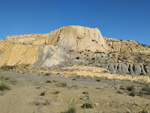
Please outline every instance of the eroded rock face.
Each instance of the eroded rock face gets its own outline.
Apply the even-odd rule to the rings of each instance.
[[[87,66],[102,67],[110,71],[110,73],[128,74],[137,75],[150,75],[150,47],[148,46],[142,45],[137,42],[133,41],[120,41],[115,39],[109,38],[104,38],[99,30],[96,27],[95,29],[86,27],[78,26],[67,26],[51,32],[47,34],[29,34],[25,35],[9,36],[4,40],[0,40],[0,66],[7,66],[26,65],[30,65],[32,69],[60,69],[65,66],[82,65]]]
[[[99,56],[97,55],[100,55],[96,53],[101,53],[106,56],[104,53],[105,52],[107,53],[108,48],[109,48],[105,41],[100,32],[97,28],[95,29],[85,27],[77,26],[70,26],[66,27],[63,27],[50,33],[48,38],[46,41],[46,45],[41,47],[40,51],[39,52],[39,60],[37,61],[38,63],[41,62],[38,68],[47,68],[52,67],[58,65],[58,66],[64,64],[62,65],[87,64],[93,64],[95,60],[103,60],[101,57],[103,57],[102,54]],[[94,59],[93,60],[89,60],[93,58],[94,55]]]
[[[149,69],[150,66],[141,64],[121,64],[113,63],[115,64],[110,63],[112,64],[103,64],[99,67],[102,67],[108,70],[112,73],[126,74],[137,75],[149,75],[150,74],[149,70],[150,72],[150,67]]]

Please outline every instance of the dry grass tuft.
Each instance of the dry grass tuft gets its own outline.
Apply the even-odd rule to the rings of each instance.
[[[0,87],[0,91],[9,90],[10,90],[10,87],[7,85],[3,83],[1,83]]]

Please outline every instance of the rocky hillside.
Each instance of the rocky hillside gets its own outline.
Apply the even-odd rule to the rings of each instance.
[[[115,39],[103,37],[100,31],[96,27],[95,29],[86,27],[78,26],[67,26],[51,32],[47,34],[32,34],[20,35],[14,36],[16,35],[7,36],[5,40],[0,40],[0,65],[1,69],[20,69],[43,70],[60,70],[65,67],[70,67],[76,65],[99,67],[107,69],[111,73],[129,74],[138,75],[150,75],[150,46],[144,45],[139,44],[138,42],[132,41],[117,40]]]

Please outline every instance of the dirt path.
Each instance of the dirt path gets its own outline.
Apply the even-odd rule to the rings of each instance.
[[[145,96],[138,96],[139,91],[141,91],[142,84],[141,83],[125,81],[115,80],[109,80],[93,78],[87,78],[77,77],[67,78],[56,76],[51,75],[49,76],[33,74],[23,74],[8,72],[0,72],[0,76],[8,77],[8,80],[0,80],[0,84],[2,82],[7,84],[11,86],[11,90],[4,91],[4,95],[0,95],[0,113],[60,113],[67,110],[71,106],[75,106],[77,113],[104,113],[102,112],[109,113],[127,113],[125,112],[134,113],[139,113],[143,111],[150,111],[150,95],[146,97]],[[125,89],[119,89],[125,87],[133,85],[135,89],[135,97],[129,96],[130,92]],[[93,105],[93,108],[89,109],[84,109],[83,110],[81,106],[85,103],[89,103]],[[62,82],[65,82],[67,86],[65,87],[59,87],[56,85]],[[51,81],[50,83],[46,83],[47,79]],[[43,96],[40,93],[45,92]]]
[[[11,90],[5,92],[4,96],[0,96],[0,113],[42,113],[42,111],[38,108],[33,103],[38,97],[40,93],[40,92],[37,88],[37,87],[41,87],[44,88],[45,82],[48,78],[49,80],[50,77],[42,75],[32,74],[23,74],[8,72],[0,72],[0,76],[4,76],[9,78],[9,81],[3,81],[1,82],[5,82],[10,85],[11,85]],[[63,78],[59,78],[55,76],[51,77],[51,78],[61,80]],[[11,81],[18,81],[14,84],[11,84]]]
[[[37,92],[31,81],[28,80],[27,77],[22,77],[24,76],[18,77],[20,76],[16,75],[15,74],[14,79],[16,76],[17,84],[16,86],[12,85],[11,91],[7,91],[5,95],[0,97],[0,107],[1,113],[33,113],[32,111],[36,110],[35,109],[35,107],[31,106],[29,103],[35,95]],[[10,74],[10,77],[14,76]],[[9,75],[8,76],[9,78]]]

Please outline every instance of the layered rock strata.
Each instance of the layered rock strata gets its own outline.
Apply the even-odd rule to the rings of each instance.
[[[47,34],[34,34],[6,36],[8,37],[4,40],[0,40],[0,67],[9,66],[14,66],[16,67],[20,65],[28,65],[31,70],[42,70],[42,69],[46,70],[61,69],[62,67],[66,67],[76,65],[90,66],[97,67],[101,67],[106,69],[110,71],[110,73],[128,74],[137,75],[150,75],[150,46],[142,45],[135,41],[130,41],[118,40],[110,38],[103,37],[100,31],[96,27],[95,29],[86,27],[78,26],[67,26],[51,32]]]

